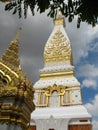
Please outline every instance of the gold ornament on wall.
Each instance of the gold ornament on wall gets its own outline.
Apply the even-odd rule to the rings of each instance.
[[[49,40],[45,47],[44,56],[45,63],[58,62],[70,61],[71,59],[71,47],[69,41],[68,41],[60,30],[59,28],[57,31],[53,36],[51,40]]]

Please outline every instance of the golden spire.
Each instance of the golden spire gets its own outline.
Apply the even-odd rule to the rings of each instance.
[[[56,19],[54,20],[54,24],[57,25],[61,25],[65,26],[64,19],[60,10],[61,9],[58,9]]]
[[[60,10],[58,10],[57,15],[57,19],[61,19],[62,18],[62,14]]]
[[[15,37],[11,42],[8,48],[2,56],[1,59],[5,64],[10,65],[14,67],[15,67],[19,68],[20,64],[19,53],[19,39],[21,31],[21,29],[20,27]]]
[[[18,41],[19,41],[19,40],[21,33],[22,28],[20,27],[18,30],[18,31],[14,39],[13,38],[13,42]]]

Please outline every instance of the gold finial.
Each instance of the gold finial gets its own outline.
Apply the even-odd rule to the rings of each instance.
[[[19,71],[22,71],[21,65],[19,65]]]
[[[18,31],[14,39],[12,40],[15,41],[15,40],[18,41],[21,34],[22,27],[21,29],[21,26],[18,30]]]
[[[62,14],[60,10],[61,9],[58,9],[57,14],[57,19],[62,19]]]
[[[61,25],[65,26],[63,17],[61,12],[60,9],[58,9],[56,19],[54,20],[54,24],[57,25]]]

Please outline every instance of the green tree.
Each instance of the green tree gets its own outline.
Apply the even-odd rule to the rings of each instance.
[[[35,8],[37,8],[37,11],[40,13],[42,13],[46,11],[47,9],[48,11],[47,15],[51,17],[55,18],[57,11],[57,10],[59,7],[62,13],[66,18],[67,16],[70,23],[74,18],[74,16],[78,15],[77,20],[77,27],[80,27],[80,23],[83,22],[88,22],[86,23],[93,25],[91,26],[96,26],[94,25],[98,24],[98,0],[68,0],[67,4],[66,2],[65,4],[64,0],[10,0],[7,4],[6,2],[5,9],[7,11],[9,11],[13,10],[13,14],[19,13],[18,14],[20,19],[24,14],[25,19],[27,16],[28,9],[29,7],[32,13],[33,16],[35,13]],[[0,1],[5,1],[3,0],[2,0]]]

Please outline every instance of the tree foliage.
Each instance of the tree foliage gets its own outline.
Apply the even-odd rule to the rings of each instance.
[[[67,16],[70,23],[74,18],[77,14],[78,18],[77,16],[77,27],[80,27],[80,23],[83,22],[88,22],[86,23],[93,25],[91,26],[95,26],[98,22],[98,0],[69,0],[67,1],[69,2],[65,3],[66,0],[65,1],[63,0],[10,0],[7,4],[6,2],[5,9],[6,11],[10,11],[12,10],[14,15],[15,14],[18,13],[19,17],[20,18],[24,16],[26,19],[28,10],[29,7],[32,13],[33,16],[35,14],[35,10],[36,8],[38,12],[41,13],[45,12],[47,9],[48,11],[47,15],[51,17],[53,17],[55,18],[58,8],[61,10],[62,13],[66,18]]]

